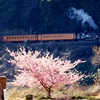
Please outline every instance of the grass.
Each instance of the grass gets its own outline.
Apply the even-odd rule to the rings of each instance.
[[[100,89],[99,83],[98,85],[94,85],[87,87],[77,85],[79,84],[74,84],[68,87],[64,87],[58,90],[56,89],[52,89],[52,93],[51,94],[52,98],[61,98],[72,97],[76,96],[74,97],[80,97],[78,96],[82,97],[85,97],[89,95],[87,94],[91,94],[95,92],[99,89]],[[7,100],[27,100],[25,99],[27,94],[32,94],[34,96],[34,100],[40,100],[38,99],[42,98],[46,97],[46,92],[43,88],[41,89],[37,88],[33,88],[19,87],[21,88],[15,87],[11,87],[7,89]],[[96,98],[100,98],[100,92],[97,96],[92,96]],[[100,99],[97,99],[99,100],[100,100]]]

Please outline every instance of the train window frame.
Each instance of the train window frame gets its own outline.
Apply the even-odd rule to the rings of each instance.
[[[42,36],[42,38],[45,38],[45,36]]]

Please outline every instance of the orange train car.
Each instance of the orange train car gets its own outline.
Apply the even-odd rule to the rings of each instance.
[[[59,34],[44,34],[38,35],[38,41],[52,41],[55,40],[53,41],[66,40],[75,40],[76,38],[76,37],[75,33],[68,33],[66,34],[63,33]]]
[[[37,39],[35,35],[10,35],[6,36],[2,36],[1,40],[4,42],[21,42],[29,40],[32,41],[36,41]]]
[[[75,40],[76,38],[76,37],[75,33],[60,33],[58,34],[43,34],[29,35],[10,35],[2,36],[1,39],[3,42],[18,42],[31,41],[51,41],[55,40],[53,41],[66,40]]]

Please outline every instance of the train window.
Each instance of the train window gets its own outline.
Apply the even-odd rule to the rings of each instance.
[[[32,38],[32,36],[29,36],[29,38]]]
[[[55,38],[57,36],[52,36],[52,38]]]
[[[45,36],[42,37],[45,38]]]

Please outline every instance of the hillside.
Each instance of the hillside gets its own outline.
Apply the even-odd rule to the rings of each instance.
[[[88,61],[86,62],[87,66],[85,65],[81,65],[81,67],[77,67],[77,69],[83,72],[87,71],[87,75],[89,73],[91,73],[91,69],[93,72],[93,68],[89,65],[91,65],[90,62],[91,58],[93,54],[92,53],[92,49],[94,45],[100,44],[100,42],[86,41],[88,42],[81,41],[75,42],[76,41],[72,42],[55,42],[41,43],[43,42],[39,43],[29,43],[31,42],[27,43],[1,43],[0,47],[1,53],[0,51],[0,56],[4,55],[4,58],[0,60],[2,67],[0,69],[1,72],[0,75],[5,75],[7,77],[7,81],[12,81],[13,78],[14,80],[14,76],[12,75],[16,74],[17,70],[15,67],[15,65],[12,65],[6,61],[9,60],[11,58],[8,53],[8,52],[5,51],[6,46],[8,49],[16,51],[20,46],[24,46],[26,49],[27,52],[30,47],[33,51],[37,50],[41,51],[41,54],[43,54],[43,52],[49,51],[50,53],[54,55],[54,57],[60,56],[59,57],[67,56],[67,60],[68,59],[72,61],[78,60],[79,59]]]
[[[100,5],[100,1],[98,0],[88,0],[90,1],[84,0],[44,0],[5,0],[1,0],[0,3],[0,34],[25,34],[48,33],[63,33],[73,32],[77,33],[78,32],[82,32],[86,30],[91,32],[98,31],[100,30],[100,19],[99,15],[100,9],[99,10]]]

